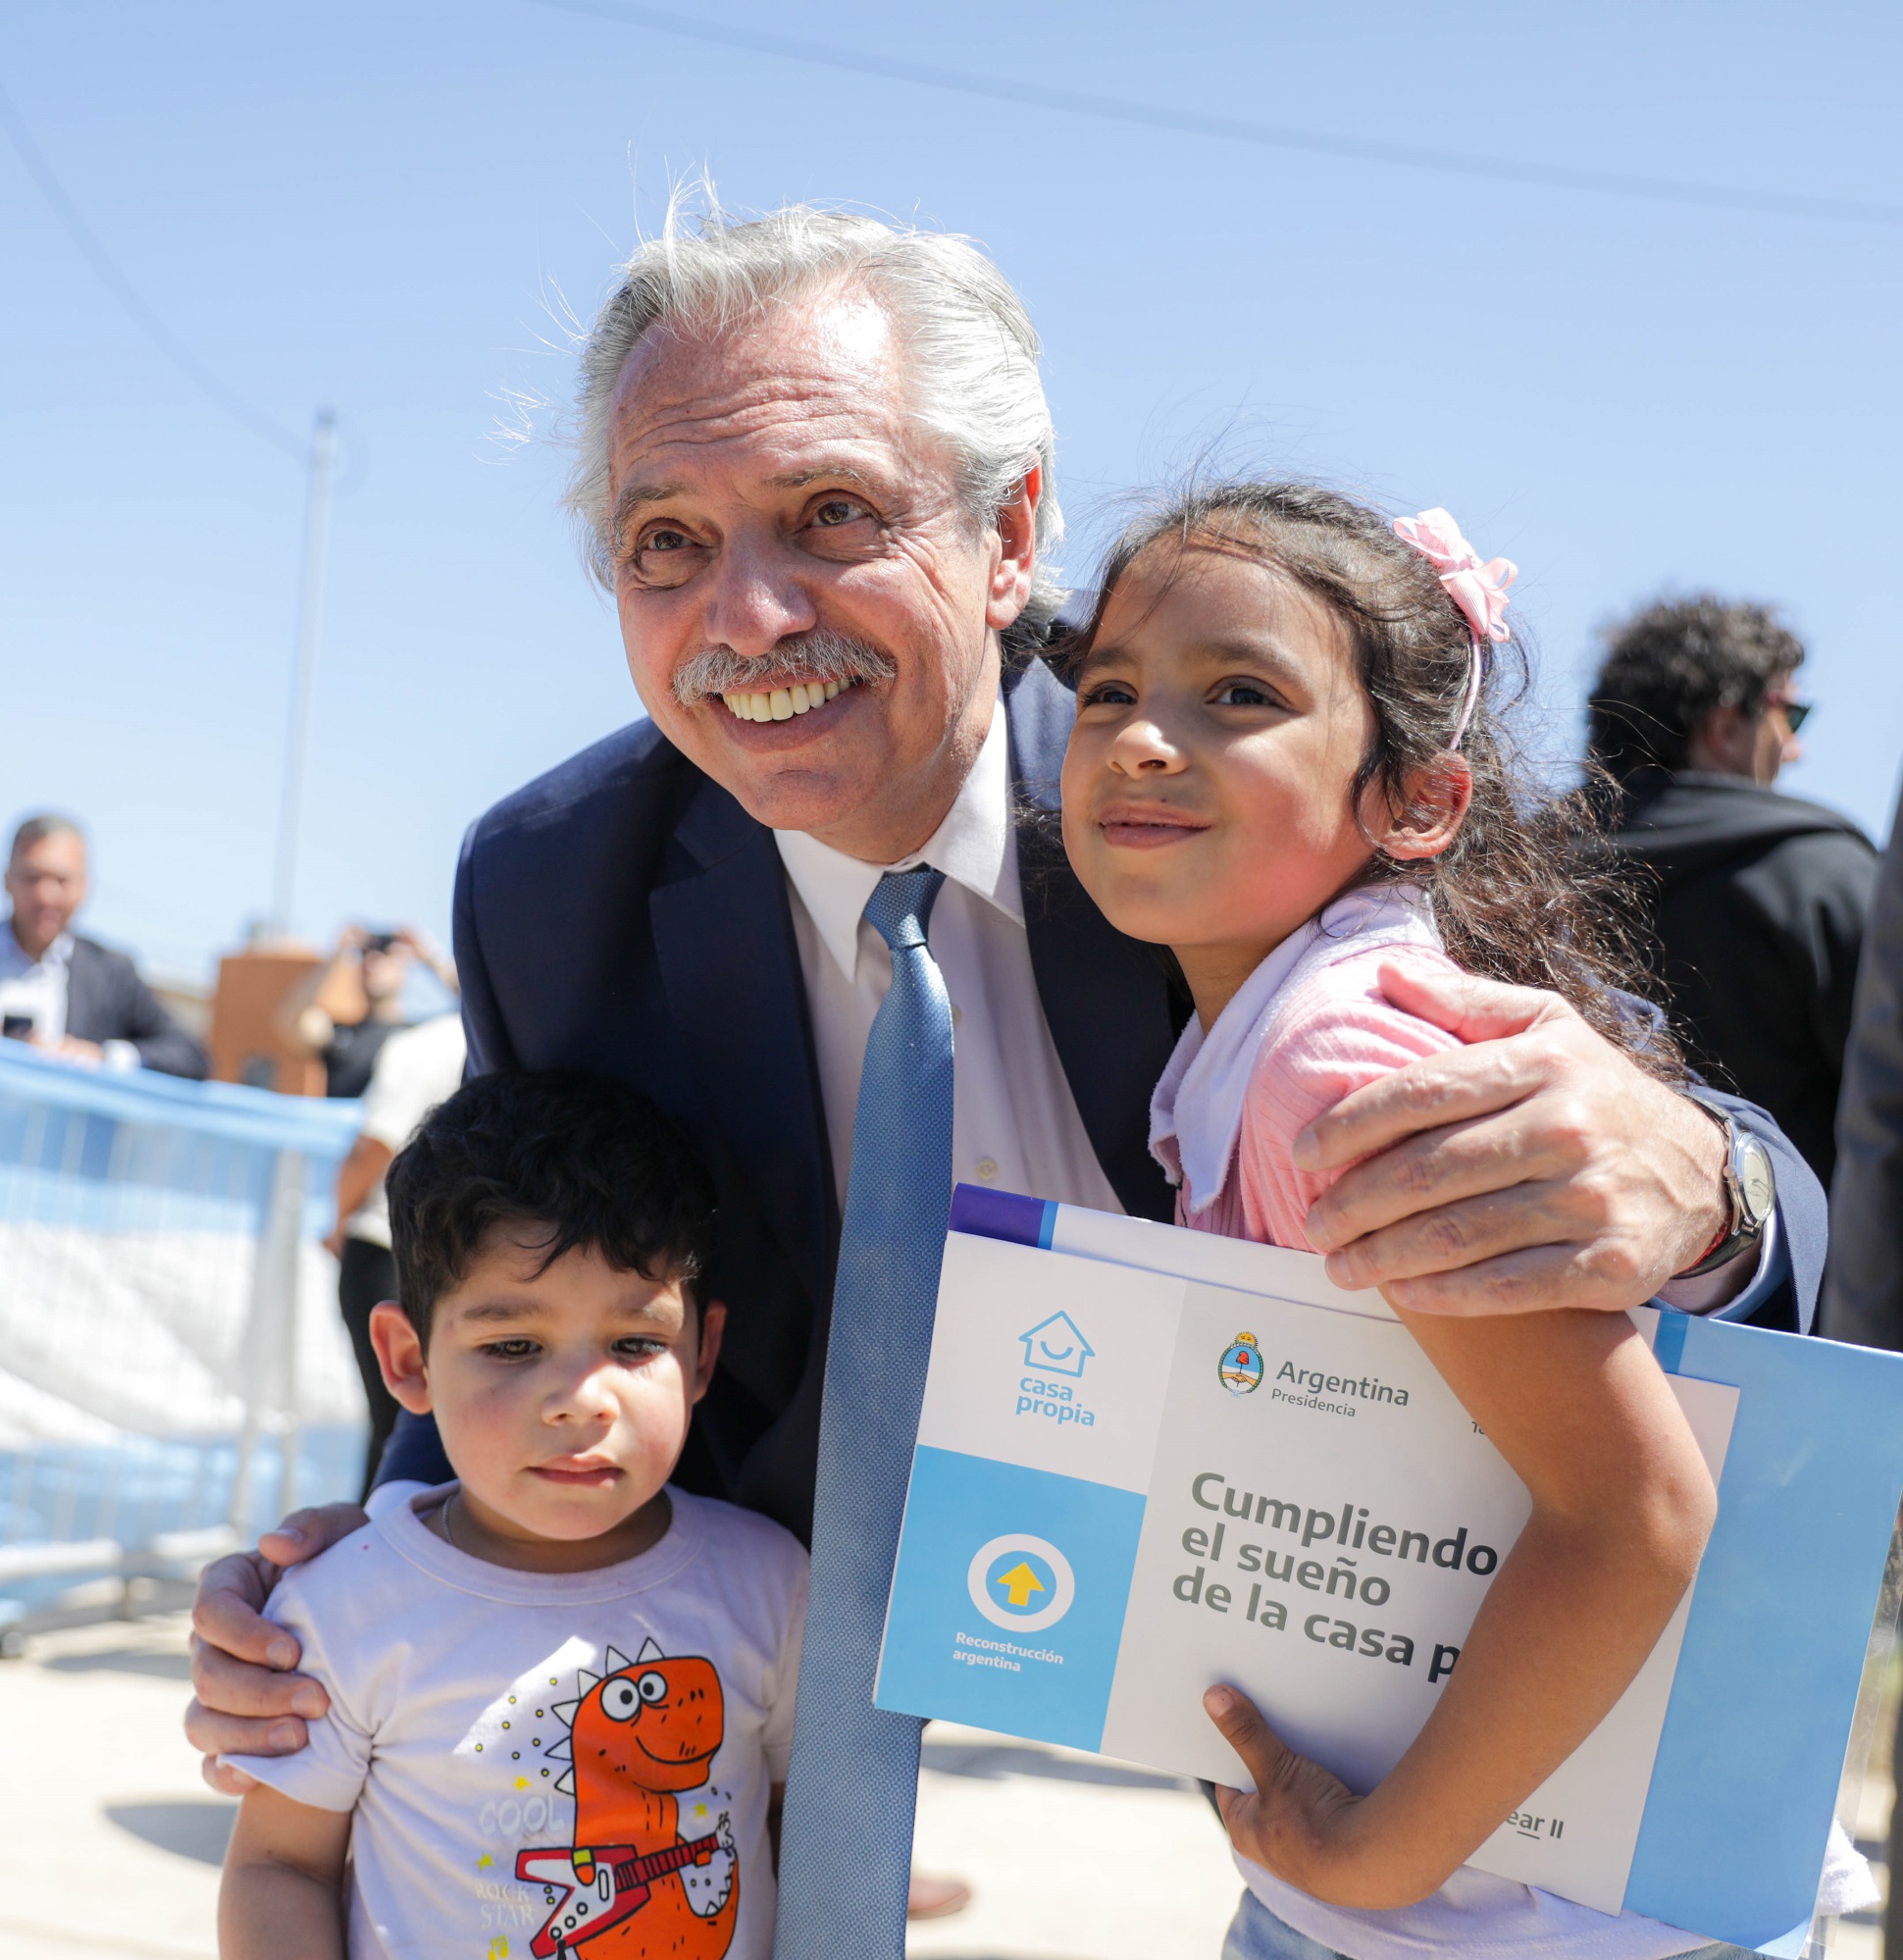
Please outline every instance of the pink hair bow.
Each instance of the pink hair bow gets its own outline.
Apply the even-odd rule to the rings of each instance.
[[[1472,644],[1472,662],[1451,747],[1458,749],[1470,724],[1484,681],[1487,642],[1502,643],[1512,636],[1505,617],[1509,601],[1508,590],[1518,574],[1516,564],[1501,557],[1482,562],[1447,509],[1434,507],[1414,517],[1393,520],[1394,533],[1424,555],[1436,568],[1441,583],[1468,621]]]

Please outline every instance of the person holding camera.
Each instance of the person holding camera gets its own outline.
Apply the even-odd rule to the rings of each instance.
[[[279,1022],[291,1041],[325,1065],[327,1097],[359,1099],[368,1092],[379,1055],[388,1038],[410,1024],[404,1016],[403,995],[412,967],[421,960],[454,999],[458,993],[454,967],[413,927],[382,931],[354,923],[341,932],[332,957],[292,990],[279,1009]]]
[[[456,1000],[455,969],[412,927],[381,930],[354,923],[343,930],[329,960],[314,969],[278,1007],[278,1022],[292,1041],[325,1065],[327,1097],[364,1099],[363,1127],[338,1171],[335,1225],[325,1245],[338,1259],[338,1301],[364,1388],[370,1422],[364,1488],[366,1493],[397,1413],[369,1340],[369,1320],[376,1305],[396,1295],[383,1174],[431,1108],[453,1092],[463,1071],[464,1051],[459,1011],[412,1023],[404,1017],[403,995],[413,965],[421,959]]]
[[[363,1384],[370,1420],[363,1487],[366,1498],[398,1413],[398,1404],[386,1384],[369,1328],[377,1305],[399,1298],[385,1175],[395,1155],[405,1147],[434,1109],[453,1095],[464,1075],[466,1049],[460,1013],[452,1010],[390,1034],[379,1051],[364,1099],[362,1129],[337,1173],[335,1225],[325,1246],[338,1259],[338,1299]]]

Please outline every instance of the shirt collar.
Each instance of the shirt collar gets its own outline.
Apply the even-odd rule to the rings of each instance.
[[[832,958],[849,982],[856,976],[860,915],[884,874],[929,864],[1020,925],[1025,923],[1012,821],[1007,722],[1001,700],[994,712],[984,744],[950,811],[932,838],[918,851],[893,865],[878,865],[849,856],[803,832],[783,830],[773,833],[785,868]]]
[[[1228,1176],[1257,1060],[1271,1034],[1278,1006],[1321,968],[1386,945],[1442,948],[1428,894],[1418,886],[1393,885],[1359,889],[1338,900],[1285,940],[1260,964],[1206,1033],[1193,1015],[1152,1096],[1150,1150],[1172,1183],[1183,1188],[1187,1212],[1200,1214],[1220,1195]]]
[[[31,972],[38,968],[63,969],[68,965],[74,943],[71,932],[61,932],[36,960],[27,954],[18,940],[11,915],[8,920],[4,937],[0,939],[0,967],[20,975]]]

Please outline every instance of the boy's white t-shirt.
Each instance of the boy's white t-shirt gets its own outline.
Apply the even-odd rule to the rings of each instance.
[[[353,1815],[348,1918],[350,1959],[455,1954],[478,1960],[519,1960],[558,1907],[575,1915],[570,1939],[647,1886],[645,1900],[578,1954],[670,1954],[678,1960],[768,1960],[776,1889],[767,1831],[769,1785],[786,1779],[807,1594],[807,1554],[784,1528],[752,1513],[669,1489],[673,1519],[661,1542],[637,1558],[592,1572],[549,1574],[505,1570],[451,1548],[423,1520],[453,1484],[395,1504],[316,1561],[285,1573],[267,1611],[304,1643],[301,1667],[327,1688],[331,1715],[310,1725],[311,1746],[291,1757],[226,1759],[296,1802]],[[587,1846],[615,1854],[578,1872],[572,1852]],[[658,1855],[686,1842],[697,1845],[691,1863]]]

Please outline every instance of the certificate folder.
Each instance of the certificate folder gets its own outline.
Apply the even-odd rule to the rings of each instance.
[[[877,1686],[879,1706],[1097,1751],[1172,1772],[1240,1783],[1244,1771],[1201,1709],[1201,1693],[1218,1679],[1245,1687],[1287,1740],[1365,1790],[1397,1761],[1432,1709],[1489,1582],[1528,1516],[1527,1494],[1378,1296],[1334,1288],[1316,1257],[961,1185],[953,1198],[928,1376]],[[1643,1670],[1600,1728],[1476,1853],[1473,1865],[1610,1912],[1636,1911],[1710,1938],[1781,1951],[1812,1917],[1868,1640],[1903,1485],[1903,1358],[1643,1308],[1631,1316],[1651,1341],[1719,1484],[1719,1518],[1696,1581]]]

